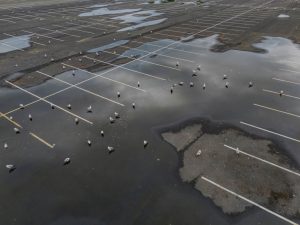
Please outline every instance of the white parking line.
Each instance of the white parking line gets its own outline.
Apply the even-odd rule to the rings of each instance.
[[[94,77],[87,79],[82,82],[79,82],[79,84],[80,84],[93,79],[97,77],[103,78],[104,79],[109,80],[116,83],[121,84],[125,86],[130,87],[137,90],[141,91],[146,92],[146,90],[132,86],[133,85],[129,85],[125,83],[112,79],[101,75],[104,74],[105,74],[112,71],[117,68],[121,68],[121,66],[117,66],[112,69],[107,71],[103,73],[98,74],[82,69],[68,64],[62,63],[62,65],[68,66],[68,67],[82,71],[83,71],[90,74],[95,75]]]
[[[112,52],[103,50],[100,52],[106,52],[104,53],[112,54],[118,56],[124,57],[125,58],[132,59],[136,61],[140,61],[146,63],[158,66],[170,69],[178,71],[182,71],[180,69],[174,68],[166,65],[155,63],[140,59],[141,58],[135,58],[123,55],[124,54],[119,54]]]
[[[96,34],[94,32],[86,31],[78,29],[71,27],[67,27],[67,28],[63,26],[58,25],[54,25],[53,23],[52,27],[53,26],[65,29],[66,30],[73,30],[78,31],[83,33]]]
[[[11,37],[13,37],[20,40],[26,40],[28,39],[24,39],[17,36],[6,33],[2,33],[5,35]],[[45,44],[44,44],[30,40],[30,42],[40,45],[45,46]]]
[[[291,113],[283,111],[269,107],[254,103],[253,105],[259,107],[270,110],[281,113],[292,116],[299,118],[300,118],[300,115],[298,115]]]
[[[225,187],[203,176],[201,176],[201,180],[202,179],[211,184],[233,195],[238,198],[243,200],[265,211],[279,218],[284,221],[293,225],[298,225],[298,224],[289,219],[278,214],[270,210],[251,200],[247,198],[242,196],[243,195],[237,194],[238,193],[232,191]]]
[[[190,60],[189,60],[181,58],[173,57],[171,56],[158,53],[156,53],[156,55],[161,56],[168,58],[174,59],[178,60],[185,61],[193,63],[196,61]],[[132,49],[143,52],[150,53],[152,52],[148,51],[147,51],[136,48],[132,48],[125,46],[118,46],[120,47],[128,49]]]
[[[44,144],[50,148],[52,148],[52,150],[55,146],[55,144],[51,144],[46,141],[40,137],[35,134],[31,132],[29,132],[30,135],[36,139]]]
[[[287,94],[283,93],[282,96],[288,97],[300,100],[300,97],[294,96]],[[273,91],[271,90],[263,89],[264,92],[266,92],[278,95],[281,93],[279,92]]]
[[[272,79],[277,81],[286,82],[284,83],[289,83],[297,85],[300,85],[300,82],[297,82],[286,80],[273,77]]]
[[[49,101],[44,98],[40,97],[37,95],[29,91],[22,88],[17,85],[10,82],[6,80],[4,81],[9,84],[10,84],[10,85],[15,87],[22,91],[27,93],[50,105],[54,105],[57,108],[67,113],[68,114],[69,114],[76,118],[77,116],[77,118],[90,124],[92,124],[94,123],[84,118],[69,111]]]
[[[1,112],[0,113],[0,118],[3,117],[4,118],[11,123],[16,126],[20,128],[22,128],[22,126],[18,123],[12,119],[11,119]]]
[[[105,97],[101,95],[95,93],[85,89],[78,86],[65,81],[60,79],[53,76],[51,76],[47,74],[40,71],[35,71],[38,73],[48,77],[52,79],[54,79],[66,84],[67,84],[72,87],[76,88],[85,92],[93,95],[100,98],[116,104],[122,106],[123,106],[125,105],[121,103]]]
[[[39,36],[51,39],[63,42],[64,40],[57,38],[52,37],[45,35],[32,32],[24,30],[21,31],[32,34],[36,36]]]
[[[93,29],[97,30],[106,31],[106,29],[95,27],[92,25],[85,25],[87,24],[83,25],[82,25],[70,22],[65,22],[68,24],[74,25],[78,27],[84,27]]]
[[[46,34],[47,35],[55,33],[59,33],[70,36],[79,38],[82,36],[70,34],[59,30],[53,30],[41,27],[36,27],[39,29],[49,31],[51,32]]]
[[[121,68],[120,66],[120,68],[133,72],[137,73],[153,78],[161,80],[164,80],[165,82],[166,79],[159,77],[146,73],[131,69],[127,68],[122,66]],[[83,57],[91,60],[94,60],[108,65],[115,66],[119,66],[116,64],[110,63],[97,59],[86,56]]]
[[[270,165],[278,168],[285,171],[300,177],[300,173],[294,171],[278,165],[269,161],[265,160],[261,158],[245,152],[239,149],[240,148],[235,148],[231,146],[224,144],[224,148],[225,147],[239,153],[240,155],[240,153],[255,159]]]
[[[191,54],[199,56],[199,55],[203,55],[203,53],[199,53],[188,51],[175,48],[171,48],[169,47],[164,49],[172,50],[185,53]],[[142,43],[146,45],[149,45],[163,47],[158,45],[153,44],[140,42],[136,41],[133,41],[131,42]],[[184,43],[179,42],[175,44],[187,45],[188,44]],[[202,47],[197,47],[200,48]],[[157,40],[159,40],[158,38]],[[188,45],[190,45],[189,43]]]
[[[273,131],[269,130],[247,123],[241,121],[240,123],[247,126],[258,129],[259,130],[263,131],[279,136],[293,141],[298,142],[300,143],[300,140],[284,135]]]
[[[24,51],[26,50],[19,48],[18,48],[14,46],[8,44],[0,41],[0,46],[1,44],[11,48],[15,50]]]

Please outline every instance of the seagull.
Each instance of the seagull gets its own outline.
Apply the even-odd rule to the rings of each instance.
[[[19,129],[15,127],[14,130],[17,135],[18,133],[19,135],[20,131]]]
[[[197,69],[200,71],[201,69],[201,65],[198,65]]]
[[[229,82],[226,82],[225,85],[226,88],[230,87],[229,86]]]
[[[138,80],[137,86],[140,87],[140,82]]]
[[[250,80],[249,85],[249,87],[253,87],[253,84]]]
[[[240,153],[239,148],[236,148],[236,153],[239,154]]]
[[[92,106],[91,105],[87,108],[87,112],[90,113],[92,112]]]
[[[196,70],[193,70],[193,72],[192,76],[197,76]]]
[[[279,94],[281,96],[282,96],[284,92],[283,91],[282,89]]]
[[[114,148],[110,146],[107,147],[107,148],[109,152],[109,154],[113,152],[114,152]]]
[[[146,148],[148,144],[148,143],[145,139],[143,142],[144,148]]]
[[[179,62],[177,60],[176,65],[177,68],[179,66]]]
[[[102,129],[100,133],[103,138],[104,136],[104,131]]]
[[[225,73],[223,76],[224,81],[226,78],[227,80],[227,75]]]
[[[19,104],[20,109],[24,109],[24,105],[23,104]]]
[[[110,117],[109,116],[110,123],[114,123],[115,122],[114,118]]]
[[[29,114],[28,117],[31,122],[33,119],[31,114]]]
[[[71,109],[71,104],[68,104],[67,107],[69,109]]]
[[[117,97],[120,98],[120,92],[117,92]]]
[[[193,87],[194,85],[194,83],[192,82],[190,82],[190,87]]]
[[[198,150],[196,154],[196,157],[200,156],[202,152],[201,150]]]
[[[66,165],[70,163],[71,162],[70,158],[65,158],[64,161],[63,165]]]
[[[8,149],[8,145],[5,141],[4,145],[4,149]]]
[[[132,106],[135,110],[135,103],[132,103]]]
[[[173,93],[173,88],[172,86],[170,90],[171,94]]]
[[[79,119],[77,117],[74,119],[75,121],[76,126],[79,122]]]
[[[91,140],[88,140],[87,142],[90,147],[92,143]]]
[[[206,84],[204,83],[202,87],[204,91],[205,87],[206,89]]]
[[[119,113],[115,112],[114,114],[116,119],[120,118],[120,117]]]
[[[10,173],[14,171],[16,168],[13,164],[7,164],[6,167],[9,171]]]

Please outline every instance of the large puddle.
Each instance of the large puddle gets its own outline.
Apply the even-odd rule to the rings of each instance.
[[[300,162],[299,143],[240,125],[242,121],[295,138],[300,136],[300,120],[296,115],[300,115],[299,98],[283,97],[263,90],[278,92],[282,89],[287,95],[300,97],[299,81],[300,69],[299,63],[300,52],[299,47],[290,40],[278,37],[266,37],[254,46],[267,50],[264,54],[244,51],[232,50],[223,53],[211,52],[210,48],[217,43],[217,36],[194,40],[182,45],[177,43],[143,59],[175,69],[177,60],[180,66],[176,70],[136,61],[124,67],[160,77],[166,80],[157,79],[120,68],[111,71],[97,71],[109,78],[137,87],[137,81],[146,92],[141,91],[100,78],[93,79],[79,86],[123,103],[126,107],[121,107],[74,88],[53,96],[49,100],[65,108],[68,104],[72,104],[72,111],[94,122],[93,127],[82,121],[76,126],[72,117],[41,102],[10,114],[28,130],[33,131],[56,145],[54,150],[50,150],[39,142],[29,138],[25,131],[19,135],[15,134],[10,123],[0,119],[1,143],[6,142],[10,145],[9,150],[1,152],[0,165],[12,163],[18,168],[10,175],[2,166],[0,172],[2,209],[0,212],[1,224],[10,224],[13,218],[31,225],[50,224],[60,225],[69,224],[143,224],[147,225],[180,224],[220,224],[225,225],[282,224],[281,220],[256,207],[234,216],[225,215],[211,200],[203,196],[191,186],[183,183],[178,176],[178,168],[181,160],[170,145],[162,141],[155,128],[189,118],[200,117],[232,124],[247,131],[275,141],[299,164]],[[6,112],[16,107],[21,103],[25,104],[37,99],[25,93],[13,89],[0,88],[0,111]],[[63,88],[64,84],[54,80],[50,80],[41,85],[27,89],[43,97],[52,92]],[[134,50],[124,51],[123,55],[129,55],[138,49],[152,52],[175,41],[166,39],[146,43]],[[62,80],[72,83],[74,79],[85,79],[93,76],[80,71],[74,78],[71,71],[56,76]],[[113,124],[109,124],[109,116],[113,116],[114,112],[119,112],[122,117]],[[103,51],[127,43],[122,41],[102,47]],[[287,111],[292,114],[286,114],[253,105],[257,104],[283,111]],[[65,157],[71,157],[71,163],[65,167],[61,166]],[[106,146],[112,146],[117,150],[112,154],[108,154]],[[170,91],[171,85],[183,82],[183,86],[175,85],[173,95]],[[280,82],[273,77],[293,81],[293,83]],[[93,105],[93,112],[87,114],[86,110],[89,105]],[[200,63],[201,69],[196,76],[192,76]],[[149,144],[145,150],[142,140],[147,140]],[[100,137],[100,130],[105,130],[105,138]],[[92,140],[92,147],[87,146],[87,139]],[[33,116],[33,121],[27,120],[30,112]],[[119,99],[116,95],[118,90],[122,94]],[[158,54],[168,55],[174,58],[168,58]],[[223,79],[223,74],[227,74],[227,80]],[[249,87],[249,81],[253,82],[253,87]],[[194,82],[194,87],[190,87],[190,82]],[[131,108],[134,101],[136,108]],[[184,61],[176,58],[181,58],[190,61]],[[205,82],[206,90],[202,89]],[[224,86],[228,82],[228,89]],[[101,51],[100,48],[92,51]]]
[[[12,37],[0,40],[0,54],[18,50],[23,49],[30,47],[30,35],[24,35],[20,36]]]
[[[110,15],[119,14],[130,13],[135,12],[140,10],[139,8],[137,9],[114,9],[102,8],[98,8],[93,10],[92,11],[79,14],[80,17],[86,17],[97,16]]]

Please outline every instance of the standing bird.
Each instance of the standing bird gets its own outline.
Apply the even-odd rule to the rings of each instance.
[[[104,131],[102,129],[100,133],[103,138],[104,136]]]
[[[18,133],[19,135],[20,131],[19,129],[15,127],[14,130],[17,135]]]
[[[179,67],[179,62],[177,60],[176,65],[176,67]]]
[[[197,69],[200,71],[201,69],[201,65],[198,65]]]
[[[284,93],[283,90],[281,90],[279,94],[281,97]]]
[[[91,146],[92,144],[91,140],[87,140],[88,145]]]
[[[24,109],[24,105],[23,104],[19,104],[20,109]]]
[[[71,109],[71,104],[68,104],[67,107],[69,109]]]
[[[144,139],[143,144],[144,148],[146,148],[148,144],[149,143],[145,140]]]
[[[140,86],[140,82],[138,80],[137,85],[139,88]]]
[[[8,149],[8,145],[5,141],[4,145],[4,149]]]
[[[229,86],[229,82],[226,82],[225,85],[226,88],[230,87]]]
[[[73,70],[72,73],[73,76],[75,76],[75,70]]]
[[[63,165],[66,165],[70,163],[71,162],[70,158],[65,158],[64,161]]]
[[[115,112],[114,111],[115,118],[117,119],[121,118],[120,117],[119,113]]]
[[[114,118],[110,117],[109,116],[110,123],[114,123],[115,122]]]
[[[134,108],[135,110],[136,105],[135,107],[135,103],[132,103],[133,110]]]
[[[120,92],[117,92],[117,97],[120,98]]]
[[[205,82],[202,87],[203,89],[204,91],[206,87],[206,86]]]
[[[192,76],[197,76],[196,70],[193,70],[193,72]]]
[[[194,83],[192,82],[190,82],[190,87],[194,87]]]
[[[54,109],[55,109],[55,108],[54,104],[51,104],[51,108]]]
[[[91,105],[87,108],[87,112],[90,113],[92,112],[92,106]]]
[[[173,88],[172,86],[170,90],[171,94],[173,93]]]
[[[107,147],[109,153],[110,155],[113,151],[114,153],[114,148],[110,146]]]
[[[227,75],[225,73],[223,76],[223,80],[227,79]]]
[[[9,173],[13,172],[16,168],[13,164],[7,164],[6,167],[9,171]]]
[[[75,124],[78,125],[79,121],[79,119],[77,117],[73,120],[75,120]]]
[[[252,81],[251,80],[249,83],[249,88],[254,86],[253,85]]]
[[[28,117],[31,122],[33,119],[31,114],[29,114]]]

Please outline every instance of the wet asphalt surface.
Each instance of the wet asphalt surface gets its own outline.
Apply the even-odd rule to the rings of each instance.
[[[254,207],[239,215],[224,215],[220,208],[216,207],[211,200],[204,197],[189,184],[181,182],[178,171],[182,161],[174,149],[162,140],[158,130],[173,123],[191,118],[202,118],[229,123],[256,135],[271,139],[278,144],[285,153],[289,155],[297,166],[300,162],[300,157],[298,153],[299,143],[294,141],[242,125],[241,121],[297,139],[300,135],[299,117],[257,107],[254,103],[299,115],[300,111],[298,99],[265,92],[263,89],[278,92],[283,89],[286,94],[300,97],[299,84],[282,82],[271,78],[275,77],[299,83],[298,74],[290,71],[299,71],[299,46],[286,39],[278,37],[267,37],[255,46],[267,51],[265,54],[233,50],[222,53],[211,52],[210,48],[217,43],[217,36],[211,36],[204,39],[195,39],[186,45],[176,44],[171,47],[184,51],[165,49],[158,53],[193,61],[189,62],[158,56],[143,59],[163,66],[136,61],[124,67],[165,79],[158,79],[119,68],[112,71],[100,70],[96,73],[132,86],[127,86],[98,77],[83,83],[79,86],[125,105],[123,106],[105,100],[75,88],[71,88],[47,98],[47,100],[93,123],[91,124],[82,120],[76,125],[73,116],[57,108],[51,109],[50,104],[40,101],[10,114],[22,127],[20,134],[14,134],[14,125],[4,118],[0,120],[1,147],[0,168],[0,224],[41,225],[53,225],[156,224],[252,224],[284,224],[281,220],[266,212]],[[3,114],[38,99],[20,90],[4,87],[0,89],[0,109]],[[70,86],[57,80],[51,79],[44,83],[26,90],[41,97],[54,93]],[[75,70],[75,77],[70,71],[54,76],[73,85],[95,75]],[[31,136],[30,131],[52,144],[56,146],[52,149]],[[165,40],[148,42],[162,47],[173,40]],[[159,48],[145,44],[138,49],[153,51]],[[5,164],[15,164],[16,170],[11,173],[5,168]],[[121,115],[112,125],[108,117],[114,117],[114,111]],[[199,63],[202,69],[197,72],[197,76],[191,76]],[[63,162],[66,157],[71,158],[71,163],[63,167]],[[171,85],[184,82],[183,86],[176,85],[172,94],[170,92]],[[115,151],[109,155],[107,146],[113,146]],[[144,149],[143,140],[147,140],[150,144]],[[93,111],[89,114],[86,108],[91,105]],[[7,150],[2,149],[5,142],[9,145]],[[250,80],[254,84],[252,88],[247,87]],[[32,115],[33,121],[28,120],[28,114]],[[72,110],[66,108],[68,104],[72,104]],[[125,54],[132,55],[132,50],[128,50]],[[134,88],[140,82],[140,90]],[[104,138],[100,134],[100,130],[104,130]],[[223,80],[223,74],[227,74],[227,79]],[[225,87],[225,82],[229,82],[229,88]],[[87,145],[87,140],[91,140],[91,146]],[[194,87],[189,86],[190,81],[194,83]],[[176,69],[176,61],[181,63]],[[117,98],[117,91],[122,95]],[[205,82],[206,89],[201,88]],[[137,107],[132,108],[133,101]],[[47,68],[41,71],[47,73]]]

